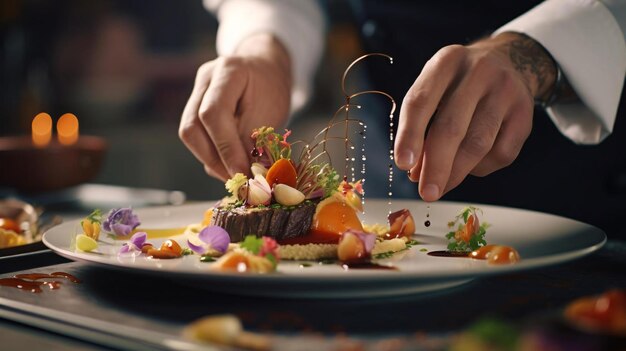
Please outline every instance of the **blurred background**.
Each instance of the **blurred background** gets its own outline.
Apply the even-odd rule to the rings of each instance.
[[[168,0],[144,1],[117,1],[113,0],[71,1],[3,0],[0,4],[0,39],[2,43],[0,61],[0,136],[29,134],[33,117],[44,110],[55,120],[66,112],[74,113],[79,118],[81,134],[105,137],[109,146],[102,168],[94,182],[135,187],[159,188],[184,191],[189,199],[212,199],[224,196],[224,185],[207,177],[201,166],[177,137],[180,116],[191,91],[197,68],[203,63],[216,57],[215,44],[217,21],[202,5],[202,1],[188,0],[176,2],[175,6]],[[320,127],[343,101],[338,82],[346,65],[360,54],[355,28],[337,23],[330,45],[335,45],[320,71],[315,99],[303,116],[297,116],[293,120],[305,123],[318,118]],[[341,6],[333,13],[340,17],[350,13]]]
[[[80,122],[80,134],[102,136],[109,145],[100,171],[91,182],[135,188],[151,188],[182,191],[188,200],[208,200],[225,196],[223,184],[206,176],[201,166],[180,141],[177,134],[180,116],[192,87],[197,67],[215,57],[216,20],[204,9],[200,0],[169,1],[109,0],[1,0],[0,8],[0,136],[29,135],[33,117],[40,112],[46,111],[55,119],[67,112],[75,113]],[[599,146],[577,147],[559,133],[542,111],[536,111],[534,128],[543,132],[533,134],[515,164],[484,179],[471,177],[458,189],[449,194],[446,199],[478,203],[488,203],[540,210],[578,219],[600,226],[614,236],[623,236],[621,218],[626,207],[626,137],[622,106],[614,134]],[[456,6],[445,12],[433,12],[428,1],[421,4],[424,11],[408,17],[410,12],[400,8],[400,21],[406,21],[406,31],[390,33],[385,31],[385,21],[365,18],[344,0],[324,1],[328,17],[326,49],[316,80],[315,94],[308,107],[293,118],[291,127],[298,139],[311,137],[305,131],[319,131],[343,100],[339,82],[345,67],[362,53],[385,49],[385,43],[396,39],[416,44],[403,47],[408,51],[391,52],[398,63],[393,69],[371,66],[357,71],[350,81],[351,86],[367,87],[369,77],[400,80],[404,89],[391,90],[398,103],[426,60],[442,46],[454,43],[465,43],[488,34],[505,22],[492,19],[484,8],[460,1],[448,1]],[[536,2],[521,2],[516,8],[491,0],[494,11],[502,11],[506,20],[521,14]],[[370,168],[375,182],[368,190],[372,196],[385,196],[385,169]],[[399,180],[393,194],[403,197],[417,197],[416,185]],[[374,101],[365,114],[385,116],[387,105]],[[16,195],[15,191],[0,183],[2,194]],[[370,146],[385,143],[383,132],[381,138],[369,140]],[[368,146],[368,152],[387,152],[386,148]],[[2,164],[0,172],[10,172],[12,165]],[[371,129],[385,128],[384,124],[372,124]],[[434,27],[440,36],[430,35]],[[368,37],[367,46],[360,40]]]

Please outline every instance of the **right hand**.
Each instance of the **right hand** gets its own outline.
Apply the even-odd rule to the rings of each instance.
[[[206,173],[223,181],[238,172],[249,174],[250,152],[254,146],[250,137],[253,128],[264,126],[282,127],[286,124],[290,107],[291,81],[291,65],[288,53],[278,40],[266,33],[250,37],[240,44],[234,56],[217,58],[202,65],[198,71],[193,90],[183,112],[179,129],[179,136],[187,147],[204,166]]]

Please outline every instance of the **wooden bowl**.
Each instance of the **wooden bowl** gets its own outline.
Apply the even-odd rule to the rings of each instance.
[[[68,146],[62,145],[53,140],[48,146],[42,148],[33,146],[30,136],[0,137],[0,186],[12,188],[25,193],[34,193],[58,190],[83,183],[91,180],[96,177],[101,167],[107,147],[105,140],[99,137],[89,136],[81,136],[75,144]]]

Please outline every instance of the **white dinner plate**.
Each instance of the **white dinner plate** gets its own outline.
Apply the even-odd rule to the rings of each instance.
[[[390,208],[387,200],[367,199],[362,219],[366,223],[385,223],[388,211],[409,208],[416,222],[417,228],[415,238],[420,244],[387,260],[379,261],[382,265],[393,264],[398,270],[360,269],[344,269],[338,264],[324,264],[281,261],[275,274],[231,273],[212,270],[211,263],[200,262],[199,256],[193,255],[171,260],[150,259],[142,255],[134,258],[120,257],[117,253],[123,242],[104,238],[95,253],[80,252],[72,248],[72,241],[79,229],[79,221],[68,222],[53,228],[44,234],[43,241],[48,247],[66,258],[112,268],[156,274],[215,291],[248,295],[298,298],[375,297],[418,293],[444,289],[459,285],[481,276],[514,272],[561,263],[592,253],[602,247],[606,240],[606,234],[596,227],[574,220],[539,212],[487,205],[479,205],[483,212],[480,221],[491,223],[486,236],[488,243],[507,245],[517,249],[523,259],[515,265],[490,265],[485,261],[465,258],[430,257],[427,252],[446,249],[445,233],[449,232],[447,225],[467,204],[439,201],[428,206],[421,201],[407,200],[394,200]],[[204,212],[212,203],[140,209],[136,211],[141,221],[140,229],[177,228],[200,222]],[[185,247],[187,238],[183,234],[171,237]],[[166,238],[161,238],[147,240],[157,248]],[[429,228],[422,225],[427,219],[433,224]]]

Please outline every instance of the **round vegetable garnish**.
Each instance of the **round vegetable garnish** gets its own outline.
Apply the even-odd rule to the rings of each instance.
[[[343,201],[333,197],[331,197],[319,203],[317,209],[313,222],[312,229],[315,230],[324,232],[333,233],[340,235],[344,232],[351,229],[362,231],[363,229],[362,224],[358,217],[354,208],[348,205]]]

